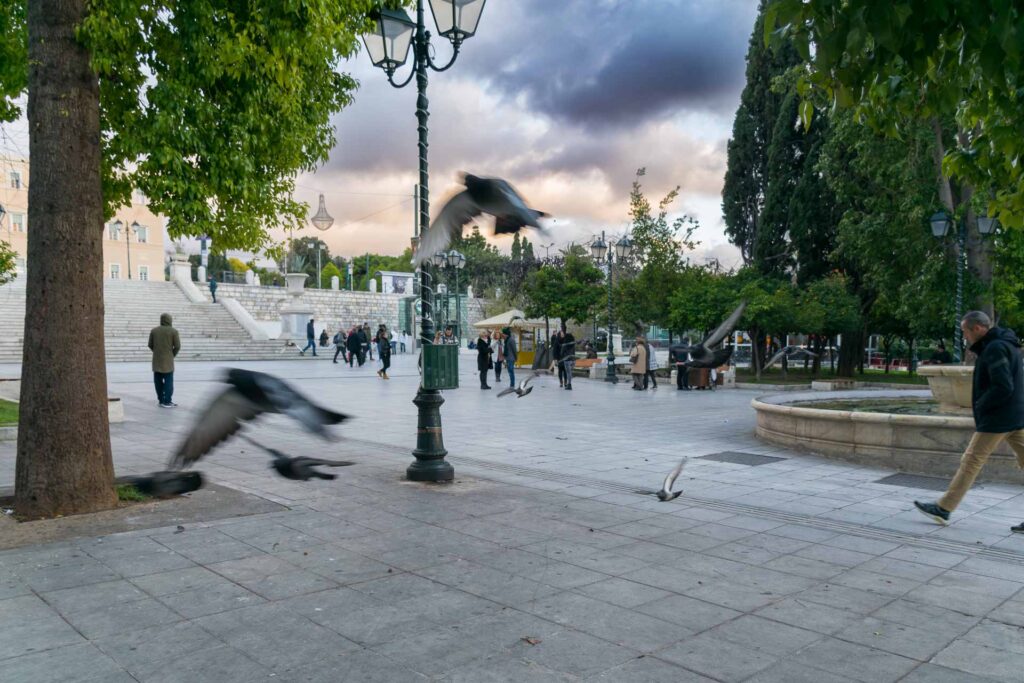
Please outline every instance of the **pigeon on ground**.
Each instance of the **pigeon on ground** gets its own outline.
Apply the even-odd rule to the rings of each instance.
[[[678,497],[682,492],[681,490],[677,491],[672,490],[675,481],[681,472],[685,464],[686,459],[680,461],[677,465],[666,477],[660,490],[656,494],[660,501],[665,502],[672,500]]]
[[[160,471],[145,475],[125,478],[119,482],[133,485],[140,493],[154,497],[168,497],[188,493],[200,489],[204,482],[200,472]]]
[[[718,349],[711,350],[723,342],[734,330],[745,309],[746,302],[742,302],[721,325],[698,345],[689,346],[680,344],[671,347],[671,351],[688,352],[693,360],[688,361],[686,366],[692,368],[716,368],[728,362],[731,357],[733,351],[732,346]]]
[[[480,214],[487,214],[495,217],[495,234],[518,233],[525,225],[543,231],[537,218],[546,217],[547,213],[529,208],[520,194],[507,181],[497,178],[480,177],[466,173],[463,180],[466,189],[456,194],[447,201],[437,217],[421,239],[413,259],[413,265],[422,264],[438,252],[446,250],[453,239],[461,235],[465,225]]]
[[[308,430],[325,438],[329,436],[326,426],[337,424],[345,420],[347,416],[318,406],[280,379],[259,372],[237,369],[228,369],[226,380],[230,386],[212,401],[171,460],[171,469],[181,469],[189,466],[241,429],[243,421],[251,421],[265,413],[285,414],[297,420]]]
[[[791,345],[784,347],[767,361],[764,367],[768,368],[787,356],[789,360],[800,360],[817,358],[817,354],[801,347]]]

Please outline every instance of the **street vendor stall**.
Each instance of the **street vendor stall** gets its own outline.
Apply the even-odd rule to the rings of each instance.
[[[546,322],[542,319],[526,319],[524,313],[517,309],[511,309],[503,313],[474,323],[473,327],[478,330],[499,331],[507,327],[511,328],[518,350],[518,355],[516,367],[531,367],[533,362],[538,343],[544,341]],[[555,319],[549,319],[547,324],[551,330],[558,329],[559,321]]]

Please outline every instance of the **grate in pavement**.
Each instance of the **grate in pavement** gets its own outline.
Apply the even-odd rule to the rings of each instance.
[[[704,456],[699,456],[695,459],[705,459],[714,461],[753,466],[758,466],[768,464],[786,459],[786,458],[770,456],[749,453],[728,451]]]
[[[899,473],[884,477],[874,482],[875,483],[910,488],[922,489],[934,491],[945,491],[950,481],[946,478],[936,477],[903,473]]]

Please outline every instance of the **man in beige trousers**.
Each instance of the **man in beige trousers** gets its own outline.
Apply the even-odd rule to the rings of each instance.
[[[976,428],[959,467],[946,492],[936,503],[914,502],[915,508],[942,525],[948,524],[950,513],[956,509],[990,456],[1000,443],[1006,441],[1015,454],[1018,466],[1024,469],[1024,373],[1021,356],[1021,343],[1011,330],[993,326],[988,316],[981,311],[973,311],[966,314],[961,321],[961,329],[970,349],[977,357],[973,373],[972,407]],[[1024,523],[1010,528],[1014,533],[1024,533]]]

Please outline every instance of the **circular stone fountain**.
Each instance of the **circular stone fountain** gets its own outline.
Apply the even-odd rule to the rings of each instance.
[[[827,457],[869,466],[937,476],[952,476],[974,431],[973,418],[960,412],[949,412],[941,394],[928,390],[884,389],[826,392],[789,392],[761,397],[751,401],[757,415],[757,436],[770,442],[807,451]],[[985,466],[981,478],[985,480],[1024,484],[1024,471],[1017,468],[1015,456],[1003,443]],[[970,405],[970,392],[966,402]]]

